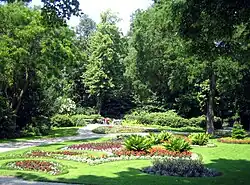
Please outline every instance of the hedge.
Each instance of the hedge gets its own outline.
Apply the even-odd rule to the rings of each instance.
[[[205,124],[206,126],[206,118],[203,116],[202,116],[195,118],[187,119],[180,116],[175,112],[172,110],[166,112],[150,113],[145,113],[134,115],[127,115],[126,114],[125,119],[131,120],[135,120],[138,121],[139,124],[152,125],[156,125],[174,127],[172,128],[189,127],[187,126],[196,127],[204,127]]]
[[[84,115],[80,114],[76,115],[69,115],[65,114],[61,115],[62,114],[57,114],[51,118],[52,125],[58,127],[65,127],[80,126],[84,126],[91,123],[96,123],[99,119],[103,118],[99,115]]]

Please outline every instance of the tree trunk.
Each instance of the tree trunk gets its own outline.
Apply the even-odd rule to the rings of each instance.
[[[102,96],[100,95],[98,96],[97,97],[97,106],[98,114],[101,114],[102,102]]]
[[[214,133],[214,104],[215,94],[216,84],[214,71],[213,70],[210,77],[209,98],[208,96],[207,111],[207,133],[213,135]]]

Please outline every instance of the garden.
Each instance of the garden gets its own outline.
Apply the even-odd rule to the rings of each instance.
[[[130,135],[119,135],[113,138],[107,138],[93,139],[78,141],[69,141],[50,145],[34,147],[0,154],[0,174],[6,176],[16,176],[28,180],[61,182],[85,184],[125,184],[144,184],[148,185],[159,184],[212,184],[223,184],[232,185],[236,182],[245,185],[249,184],[248,178],[250,167],[250,160],[249,155],[250,149],[249,140],[246,133],[239,124],[235,124],[231,137],[223,138],[216,138],[204,133],[193,133],[188,136],[179,135],[175,135],[170,132],[164,131],[157,133],[150,133],[144,137],[136,134]]]

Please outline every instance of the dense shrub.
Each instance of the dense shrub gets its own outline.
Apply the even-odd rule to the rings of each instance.
[[[32,120],[30,124],[26,126],[26,127],[22,132],[22,136],[41,136],[48,135],[51,129],[51,124],[50,120],[47,117],[42,116],[38,117],[32,118]]]
[[[211,169],[207,168],[198,160],[178,159],[169,159],[163,158],[165,159],[157,159],[153,161],[153,165],[152,167],[148,167],[143,169],[143,172],[151,174],[166,176],[171,176],[190,177],[211,177],[218,176],[221,174]]]
[[[191,148],[190,143],[183,138],[175,137],[172,138],[167,142],[162,145],[166,148],[166,149],[171,151],[182,152],[191,150]]]
[[[14,120],[14,115],[12,114],[10,108],[9,110],[7,99],[6,99],[1,96],[0,97],[0,138],[8,138],[15,137],[16,124]]]
[[[151,144],[148,140],[141,136],[137,135],[133,135],[129,137],[124,141],[124,144],[127,150],[132,151],[146,151],[151,148]]]
[[[88,124],[95,123],[102,118],[101,116],[97,114],[91,115],[80,115],[82,114],[76,115],[71,115],[73,116],[66,114],[57,114],[51,118],[51,123],[52,121],[53,126],[62,127],[80,126],[84,126]]]
[[[102,118],[100,115],[96,114],[90,115],[85,115],[79,114],[77,115],[72,115],[71,118],[73,122],[74,126],[85,126],[85,125],[94,123],[98,122],[98,120]]]
[[[235,139],[242,139],[246,138],[247,134],[245,130],[243,129],[241,124],[237,123],[235,123],[233,127],[232,134],[232,138]]]
[[[210,135],[205,133],[194,133],[190,135],[189,134],[189,139],[190,139],[192,144],[194,145],[198,145],[202,146],[207,144],[209,140]]]
[[[70,116],[65,114],[63,115],[58,114],[56,115],[51,118],[51,123],[52,121],[53,126],[60,127],[70,127],[74,126],[74,124]]]
[[[203,116],[196,118],[187,119],[183,118],[177,114],[177,113],[172,110],[166,112],[150,113],[143,113],[124,116],[128,120],[134,120],[138,121],[139,124],[152,125],[170,126],[171,127],[177,128],[190,126],[199,127],[203,126],[205,121],[205,117]]]

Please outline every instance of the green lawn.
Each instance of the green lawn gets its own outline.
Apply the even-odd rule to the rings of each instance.
[[[144,161],[140,160],[134,161],[123,161],[107,163],[94,166],[90,166],[86,164],[77,162],[62,160],[52,160],[62,163],[68,167],[69,173],[64,175],[54,176],[42,173],[0,169],[0,173],[2,176],[7,175],[18,176],[29,180],[52,181],[75,183],[82,183],[88,185],[166,185],[212,185],[233,185],[237,184],[244,185],[249,185],[250,167],[250,145],[239,145],[218,143],[213,140],[219,146],[214,148],[206,148],[198,147],[193,149],[193,151],[202,154],[205,163],[207,167],[214,168],[223,173],[223,175],[219,177],[207,178],[186,178],[170,177],[154,176],[141,173],[139,169],[150,165],[151,161]],[[80,143],[81,141],[75,142],[66,142],[58,144],[40,147],[33,147],[32,150],[55,150],[68,145]],[[19,154],[31,149],[25,149],[14,152],[9,152],[0,154],[0,157],[9,156],[9,154]],[[0,166],[11,159],[2,159],[0,162]],[[97,155],[99,154],[93,151],[93,155]],[[88,140],[91,142],[94,140]]]
[[[40,138],[44,139],[49,138],[62,137],[73,136],[77,135],[77,130],[78,132],[79,127],[63,127],[61,128],[54,128],[50,131],[48,135],[44,136],[37,136],[23,137],[15,139],[0,139],[0,143],[13,142],[17,142],[36,139],[42,139]]]

